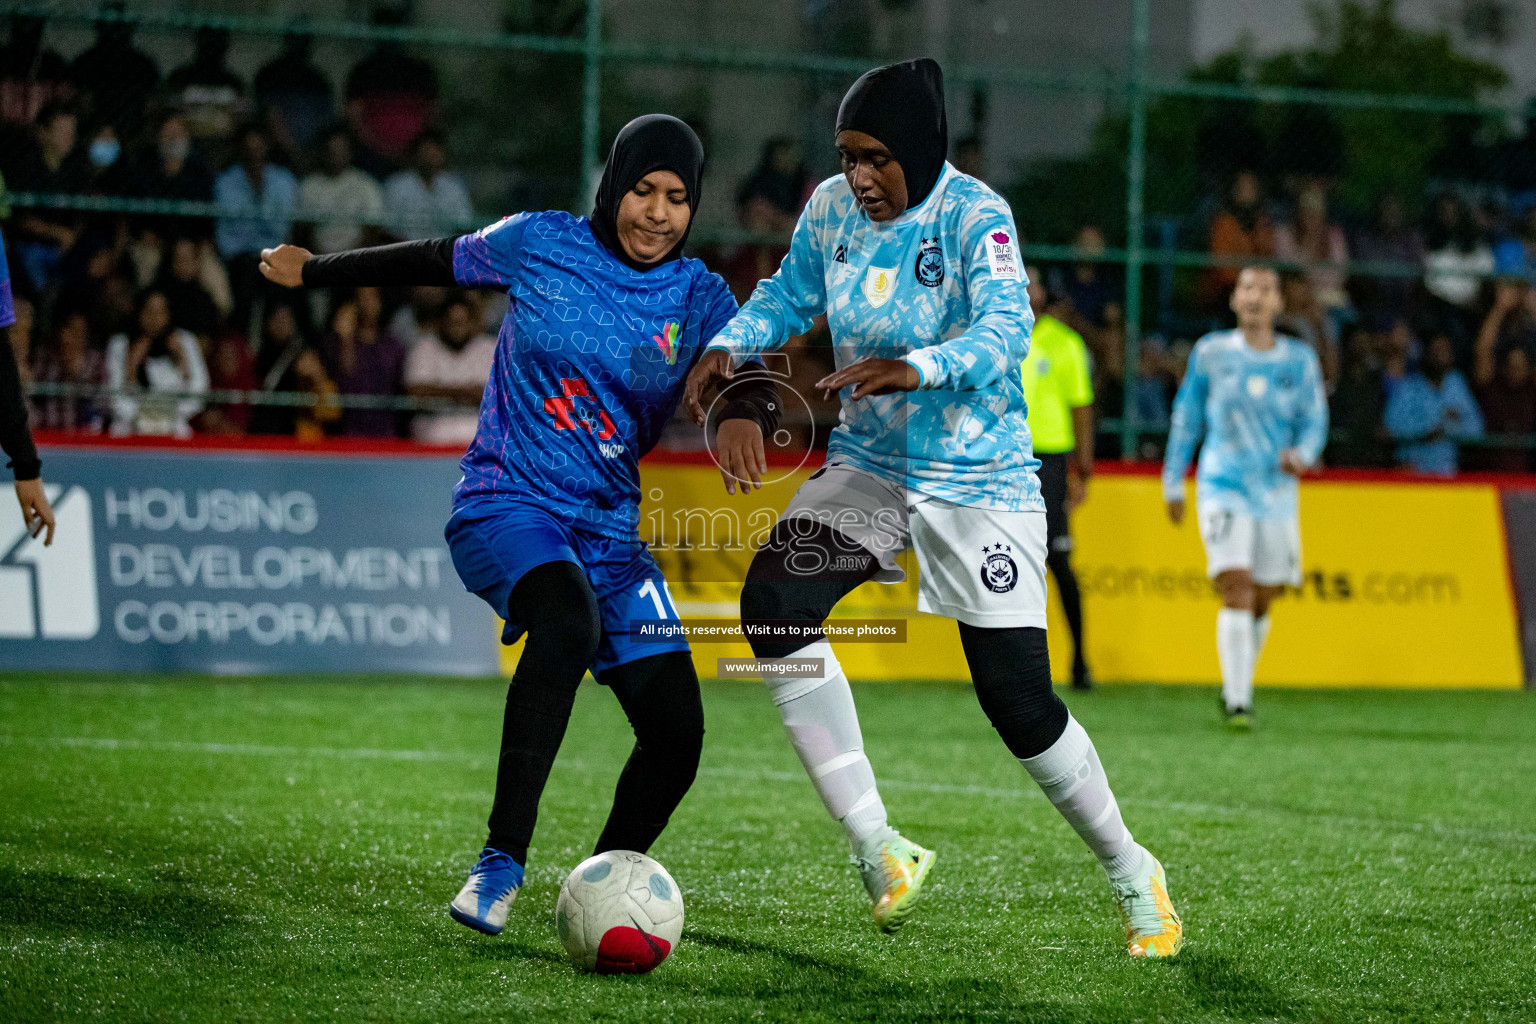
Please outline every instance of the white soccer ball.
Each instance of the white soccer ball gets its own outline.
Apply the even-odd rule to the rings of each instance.
[[[561,940],[573,963],[580,969],[601,974],[646,973],[662,963],[680,940],[684,918],[683,901],[676,883],[664,867],[649,857],[633,851],[611,851],[593,856],[576,867],[562,886],[557,905],[557,929]]]

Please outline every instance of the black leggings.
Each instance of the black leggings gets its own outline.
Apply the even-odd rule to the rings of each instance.
[[[793,531],[781,520],[752,561],[741,597],[742,621],[757,657],[786,657],[815,640],[818,628],[839,600],[875,574],[878,561],[849,538],[823,523],[812,532],[798,526]],[[1009,750],[1018,758],[1034,757],[1054,744],[1066,728],[1069,711],[1052,688],[1045,629],[1029,627],[994,629],[959,623],[959,633],[979,702]],[[808,639],[789,641],[757,639],[753,630],[777,622],[794,622]],[[865,561],[839,571],[819,570],[819,565],[853,564],[851,560],[832,558],[852,550],[864,554]],[[825,558],[805,557],[818,550]]]
[[[509,617],[524,624],[528,639],[508,691],[497,776],[487,844],[525,865],[540,798],[569,721],[577,688],[595,656],[602,631],[595,594],[579,566],[561,560],[534,567],[519,580],[509,598]],[[703,715],[697,678],[688,652],[666,652],[602,671],[597,679],[615,692],[635,732],[636,742],[619,780],[612,810],[594,853],[614,849],[647,850],[667,824],[670,815],[694,781],[702,747]]]

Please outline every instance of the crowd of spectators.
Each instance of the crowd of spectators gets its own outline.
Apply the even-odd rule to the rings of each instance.
[[[312,59],[310,38],[294,33],[248,83],[228,66],[229,32],[200,28],[191,60],[167,73],[135,45],[130,24],[104,20],[91,47],[69,62],[46,45],[42,20],[16,15],[0,58],[0,174],[15,205],[4,225],[21,320],[11,334],[35,390],[34,416],[44,430],[401,437],[452,445],[474,432],[473,406],[489,368],[502,299],[432,288],[310,295],[274,289],[257,272],[260,250],[288,240],[319,252],[454,233],[476,226],[466,181],[450,167],[434,67],[385,41],[355,62],[339,91]],[[1329,390],[1335,428],[1329,463],[1447,473],[1463,468],[1526,471],[1532,450],[1510,436],[1536,432],[1536,194],[1449,187],[1435,196],[1383,196],[1358,223],[1334,210],[1334,181],[1239,170],[1181,228],[1214,265],[1178,272],[1171,303],[1150,319],[1136,366],[1125,366],[1124,273],[1100,227],[1083,225],[1074,242],[1075,258],[1046,267],[1055,309],[1091,347],[1100,419],[1119,418],[1128,395],[1147,437],[1138,455],[1154,458],[1189,351],[1200,334],[1230,322],[1225,304],[1241,260],[1285,263],[1283,330],[1317,349]],[[785,255],[787,237],[814,184],[796,139],[775,136],[734,192],[735,220],[747,239],[699,251],[742,301]],[[810,386],[831,364],[822,326],[788,347],[790,384],[807,402],[789,409],[785,426],[809,445],[837,408]],[[124,215],[15,201],[15,193],[122,197],[149,202]],[[973,174],[987,175],[983,143],[969,137],[956,143],[954,160]],[[302,401],[236,402],[226,392],[300,393]],[[1119,456],[1118,436],[1109,430],[1098,437],[1102,455]]]

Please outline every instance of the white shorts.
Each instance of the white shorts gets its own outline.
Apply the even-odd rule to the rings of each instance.
[[[1199,525],[1208,560],[1207,575],[1213,579],[1227,570],[1248,570],[1256,584],[1268,586],[1299,586],[1301,582],[1299,522],[1297,518],[1256,520],[1246,513],[1217,508],[1200,511]]]
[[[864,470],[830,462],[802,485],[781,518],[807,517],[831,526],[875,555],[881,566],[872,579],[885,583],[901,582],[907,577],[895,558],[909,546],[915,551],[919,572],[918,609],[984,628],[1046,627],[1046,518],[1044,512],[1012,512],[964,506],[913,492]]]

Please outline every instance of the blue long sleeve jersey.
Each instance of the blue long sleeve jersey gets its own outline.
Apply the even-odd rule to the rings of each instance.
[[[1296,478],[1280,470],[1280,453],[1294,447],[1309,464],[1316,462],[1327,439],[1328,411],[1318,359],[1312,348],[1293,338],[1278,335],[1274,348],[1261,352],[1248,346],[1240,329],[1211,333],[1197,342],[1175,400],[1163,474],[1163,493],[1168,500],[1183,499],[1183,478],[1197,444],[1204,438],[1196,475],[1199,506],[1241,512],[1260,520],[1289,518],[1298,515],[1298,490]]]
[[[642,274],[621,263],[594,237],[586,218],[557,211],[519,214],[455,241],[452,260],[455,279],[464,287],[505,289],[513,300],[500,330],[492,371],[482,399],[476,436],[460,464],[464,474],[453,493],[455,511],[472,516],[509,501],[537,503],[570,523],[616,539],[634,536],[639,520],[639,459],[656,443],[676,407],[690,369],[702,354],[704,345],[736,312],[736,302],[721,278],[695,259],[676,259]]]
[[[829,441],[829,458],[860,467],[921,493],[963,505],[1014,511],[1043,511],[1019,370],[1027,351],[1033,322],[1013,219],[1007,203],[983,183],[947,165],[928,198],[887,224],[873,223],[861,209],[842,175],[825,181],[814,192],[795,229],[789,253],[773,277],[759,283],[749,301],[707,348],[727,350],[738,361],[777,348],[826,313],[839,369],[865,357],[904,358],[920,371],[920,390],[849,401],[852,387],[843,389],[840,420]]]

